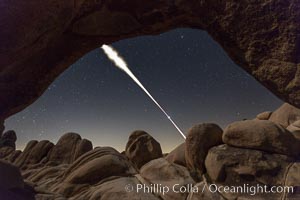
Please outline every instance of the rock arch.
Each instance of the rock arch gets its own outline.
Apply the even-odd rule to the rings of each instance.
[[[19,1],[11,1],[5,0],[0,3],[0,109],[0,121],[22,110],[35,101],[55,79],[60,74],[79,58],[89,51],[98,47],[104,43],[108,44],[120,40],[141,35],[158,34],[174,28],[185,27],[200,29],[207,31],[225,50],[232,60],[254,77],[263,85],[280,98],[285,101],[300,108],[300,66],[299,61],[300,51],[300,4],[299,0],[242,0],[238,1],[232,0],[107,0],[68,0],[64,1],[56,0],[46,0],[42,2],[37,0]]]

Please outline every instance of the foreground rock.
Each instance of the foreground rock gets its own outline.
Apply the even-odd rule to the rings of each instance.
[[[139,169],[140,168],[145,164],[150,161],[154,159],[162,157],[162,152],[160,144],[150,135],[147,133],[143,131],[135,131],[130,135],[129,140],[127,143],[125,151],[126,156],[130,159],[135,166],[135,167]]]
[[[0,160],[0,199],[7,200],[34,200],[34,195],[32,192],[25,189],[25,184],[18,168],[6,162]]]
[[[275,111],[272,114],[269,119],[269,120],[273,122],[281,125],[285,127],[285,128],[289,126],[291,124],[298,120],[300,120],[300,109],[293,106],[287,103],[285,103]]]
[[[63,184],[59,184],[56,189],[62,194],[67,197],[73,196],[80,191],[80,190],[88,185],[93,185],[98,183],[107,178],[114,176],[131,176],[137,173],[126,158],[126,157],[121,154],[114,149],[110,147],[98,147],[93,150],[88,152],[77,159],[65,172],[62,180]]]
[[[208,187],[209,184],[207,182],[203,181],[199,183],[194,186],[198,188],[198,192],[191,192],[188,197],[187,200],[225,200],[218,192],[214,192],[214,193],[209,191],[207,187]],[[202,189],[205,188],[207,189]]]
[[[151,161],[143,166],[140,171],[140,181],[144,184],[150,186],[150,184],[156,184],[162,186],[160,187],[167,186],[170,190],[164,194],[160,191],[156,192],[162,199],[167,200],[179,200],[186,199],[187,195],[188,195],[188,191],[180,193],[175,193],[177,192],[172,191],[172,187],[177,183],[176,190],[178,190],[182,186],[187,186],[195,183],[188,171],[185,167],[172,163],[170,163],[163,158],[159,158]]]
[[[208,175],[213,182],[224,186],[240,186],[244,184],[257,185],[257,184],[271,186],[282,186],[286,185],[285,177],[290,165],[294,162],[293,158],[283,155],[275,154],[271,154],[264,152],[255,150],[243,149],[232,147],[225,145],[214,147],[210,150],[206,158],[205,163]],[[241,198],[250,194],[234,193],[223,194],[229,199]],[[261,199],[280,199],[282,194],[278,193],[270,196],[272,194],[264,194],[265,196]]]
[[[92,187],[87,188],[85,191],[78,194],[68,199],[72,200],[76,200],[80,199],[85,200],[87,199],[92,200],[147,200],[160,200],[160,199],[150,192],[136,192],[136,186],[137,184],[141,184],[136,177],[122,177],[121,178],[117,178],[110,180],[107,181],[101,184],[96,185]],[[131,189],[131,185],[133,188],[134,186],[133,191],[129,192],[125,190],[125,186],[128,186],[128,189]]]
[[[193,127],[189,130],[186,140],[186,144],[185,157],[188,169],[190,170],[193,177],[197,179],[201,179],[200,178],[205,171],[204,161],[209,149],[215,146],[222,144],[222,135],[223,131],[222,130],[218,125],[214,124],[207,123],[205,124],[200,124]]]
[[[287,192],[283,195],[283,199],[292,199],[290,200],[296,199],[300,199],[300,162],[296,162],[298,163],[294,163],[288,168],[288,172],[285,179],[285,185],[289,186],[293,186],[294,191],[292,192],[294,193],[287,193]]]
[[[172,163],[178,164],[186,167],[185,150],[186,146],[185,148],[185,143],[182,143],[182,144],[178,146],[165,157],[166,160]]]
[[[104,200],[116,199],[133,200],[147,199],[152,200],[209,200],[213,199],[220,200],[248,200],[253,199],[261,200],[265,199],[282,200],[298,199],[300,194],[299,159],[294,153],[298,141],[294,136],[298,129],[298,121],[291,124],[289,128],[290,132],[279,125],[267,120],[248,120],[240,122],[236,122],[228,126],[223,133],[220,127],[214,124],[199,124],[190,129],[186,142],[178,146],[164,158],[161,157],[161,151],[159,143],[148,134],[142,131],[136,131],[130,137],[126,148],[127,152],[121,153],[110,147],[98,147],[92,150],[92,145],[88,140],[82,139],[78,134],[72,133],[65,134],[55,145],[48,141],[30,141],[23,152],[15,151],[13,147],[5,146],[0,148],[0,158],[12,162],[15,166],[0,160],[0,199],[11,200],[31,200],[35,194],[35,200],[75,200],[79,199]],[[203,190],[204,185],[209,186],[209,184],[215,184],[222,187],[227,186],[237,186],[241,187],[245,184],[252,186],[259,184],[263,186],[290,186],[294,188],[295,193],[256,194],[254,198],[249,193],[229,193],[219,192],[211,193],[207,189]],[[20,166],[22,177],[19,170],[16,166]],[[162,188],[169,188],[163,193]],[[229,144],[222,144],[222,135],[224,142]],[[138,185],[143,187],[138,190]],[[175,192],[181,189],[181,192]]]
[[[227,126],[224,131],[223,138],[223,142],[229,145],[242,148],[246,148],[260,150],[275,153],[293,156],[298,156],[300,153],[300,142],[296,139],[294,135],[281,126],[274,123],[270,121],[262,120],[246,120],[244,121],[235,122]]]
[[[20,172],[18,168],[14,166],[13,165],[3,161],[0,161],[0,188],[7,190],[9,189],[18,188],[24,188],[24,184],[23,179]]]
[[[288,130],[300,141],[300,120],[299,120],[297,121],[296,121],[288,126],[287,129]]]

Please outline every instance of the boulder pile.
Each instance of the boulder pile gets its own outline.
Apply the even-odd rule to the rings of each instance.
[[[56,199],[63,200],[88,199],[107,200],[111,199],[134,200],[142,199],[151,200],[215,200],[269,199],[277,200],[300,199],[300,110],[285,104],[276,111],[260,113],[255,119],[233,122],[222,130],[218,125],[211,123],[204,123],[195,125],[188,131],[186,141],[167,154],[163,154],[160,144],[149,134],[144,131],[135,131],[130,135],[123,154],[111,147],[93,147],[92,143],[75,133],[65,133],[55,145],[49,141],[30,141],[22,152],[15,149],[16,135],[14,131],[6,131],[0,139],[0,196],[8,200],[23,199],[51,200]],[[260,185],[269,188],[273,186],[282,187],[288,186],[293,188],[293,192],[261,193],[255,195],[245,192],[231,192],[202,190],[212,185],[220,187],[231,186],[253,186]],[[169,191],[165,193],[155,189],[148,192],[137,192],[137,184],[146,187],[172,188],[175,184],[177,189],[182,188],[190,188],[181,192]]]

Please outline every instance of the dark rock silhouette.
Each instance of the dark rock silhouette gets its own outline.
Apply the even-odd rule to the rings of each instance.
[[[20,172],[18,168],[9,163],[0,160],[0,198],[4,200],[34,200],[34,193],[24,182]]]
[[[5,129],[4,122],[5,121],[0,119],[0,139],[2,136],[2,134]]]
[[[24,188],[24,182],[20,172],[18,168],[9,163],[2,161],[0,161],[0,178],[1,176],[0,182],[0,186],[2,189],[6,189],[19,188]]]
[[[16,148],[15,141],[16,143],[17,137],[15,131],[11,130],[7,131],[1,136],[3,137],[0,137],[0,147],[5,147],[3,146],[12,147],[14,149]]]

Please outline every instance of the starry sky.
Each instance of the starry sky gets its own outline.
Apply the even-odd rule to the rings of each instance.
[[[144,36],[120,41],[112,44],[126,60],[132,71],[184,132],[197,123],[212,122],[219,124],[223,129],[228,124],[234,121],[254,118],[259,112],[276,109],[282,102],[234,63],[230,59],[221,47],[204,31],[189,29],[177,29],[172,31],[155,36]],[[111,146],[121,151],[124,150],[129,134],[133,131],[139,129],[146,131],[159,141],[164,152],[169,151],[184,141],[178,132],[163,114],[142,90],[123,72],[114,66],[103,53],[101,49],[95,49],[81,58],[55,80],[45,93],[33,104],[21,112],[9,118],[5,123],[6,129],[14,129],[18,134],[17,149],[23,149],[29,140],[49,140],[55,143],[63,133],[70,132],[75,132],[92,141],[95,146]]]

